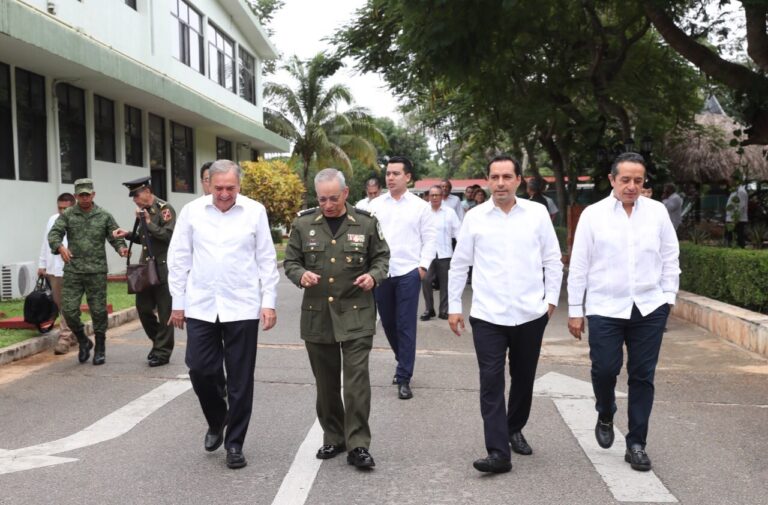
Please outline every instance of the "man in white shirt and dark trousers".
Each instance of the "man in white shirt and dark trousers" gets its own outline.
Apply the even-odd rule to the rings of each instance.
[[[569,332],[579,340],[584,330],[584,313],[588,321],[592,381],[598,415],[595,431],[597,442],[603,448],[611,447],[614,440],[613,418],[616,411],[615,385],[622,366],[624,343],[627,349],[628,399],[628,426],[625,459],[635,471],[651,470],[651,461],[645,450],[648,427],[654,396],[654,375],[666,322],[679,286],[679,244],[669,215],[663,204],[639,195],[646,177],[645,161],[640,154],[624,153],[616,158],[609,177],[613,190],[608,197],[586,208],[581,215],[576,231],[570,262],[568,280]]]
[[[464,217],[464,209],[461,200],[458,196],[452,194],[452,184],[449,179],[443,179],[440,184],[441,189],[442,191],[443,207],[453,209],[461,223]]]
[[[38,276],[46,276],[50,284],[54,301],[61,313],[62,307],[63,268],[64,263],[59,254],[52,254],[47,238],[49,232],[60,215],[68,208],[74,205],[76,201],[74,196],[70,193],[61,193],[57,199],[58,212],[50,217],[47,223],[38,261]],[[54,348],[54,354],[60,355],[68,352],[70,347],[76,345],[77,341],[68,326],[62,313],[59,318],[60,327],[57,342]],[[67,240],[65,236],[61,245],[68,246]]]
[[[443,188],[435,184],[429,190],[428,195],[436,230],[436,254],[422,282],[422,289],[426,310],[420,317],[423,322],[435,317],[432,281],[437,279],[439,287],[439,297],[438,318],[443,319],[448,319],[448,272],[453,251],[452,240],[458,237],[460,226],[459,219],[453,209],[446,204],[442,196]]]
[[[265,208],[262,204],[239,194],[241,171],[238,165],[228,160],[218,160],[212,164],[209,171],[211,196],[199,198],[187,204],[180,213],[168,252],[169,288],[174,301],[170,323],[181,329],[186,321],[188,327],[186,357],[190,378],[209,426],[204,442],[206,451],[214,451],[224,442],[227,453],[226,462],[229,468],[241,468],[247,465],[242,449],[252,410],[254,375],[259,319],[265,332],[275,325],[276,286],[279,280],[275,252]],[[220,381],[222,362],[227,366],[227,400],[222,398]]]
[[[408,191],[407,186],[413,176],[413,165],[407,157],[394,156],[389,159],[386,170],[386,182],[389,192],[371,201],[369,209],[379,221],[381,229],[390,249],[389,277],[375,288],[375,298],[383,329],[397,360],[397,366],[393,383],[398,384],[398,398],[409,399],[413,396],[410,384],[413,373],[415,360],[418,301],[421,283],[435,255],[435,229],[429,204]]]
[[[476,206],[472,212],[465,215],[449,271],[449,326],[459,336],[464,328],[462,297],[469,267],[473,266],[473,293],[469,319],[480,372],[480,401],[488,456],[474,461],[474,467],[481,472],[504,473],[512,469],[510,446],[518,454],[529,455],[533,452],[522,433],[530,414],[535,376],[545,327],[558,301],[563,274],[560,247],[546,207],[532,201],[516,198],[515,193],[522,180],[520,162],[508,156],[500,154],[488,163],[487,172],[492,199]],[[508,404],[505,409],[505,363],[508,351],[511,382]]]

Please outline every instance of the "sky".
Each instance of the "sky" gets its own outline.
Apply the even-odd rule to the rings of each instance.
[[[296,55],[303,60],[308,59],[323,50],[331,50],[330,44],[322,39],[332,36],[336,30],[353,19],[354,12],[365,4],[365,0],[285,0],[285,4],[274,16],[271,27],[274,31],[271,41],[284,58]],[[388,116],[397,122],[400,117],[396,110],[398,102],[387,89],[383,79],[377,74],[361,74],[352,69],[351,61],[337,73],[337,77],[329,82],[344,82],[350,89],[357,106],[366,107],[375,116]],[[284,71],[266,78],[271,81],[290,84],[291,80]]]

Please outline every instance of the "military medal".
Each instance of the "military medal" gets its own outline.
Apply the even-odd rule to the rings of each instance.
[[[314,229],[313,229],[309,231],[309,236],[315,236],[316,233]]]

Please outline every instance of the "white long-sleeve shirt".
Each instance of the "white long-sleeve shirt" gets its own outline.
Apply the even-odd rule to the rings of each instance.
[[[221,322],[259,319],[261,308],[276,308],[276,287],[279,280],[275,250],[271,237],[266,211],[263,205],[243,195],[237,195],[235,204],[225,213],[214,206],[212,196],[205,196],[188,203],[179,214],[169,248],[167,259],[169,274],[168,280],[173,310],[184,310],[186,317],[212,322],[218,317]]]
[[[644,197],[638,197],[630,216],[626,213],[620,201],[612,195],[586,208],[579,218],[569,265],[568,289],[569,317],[581,317],[585,314],[625,319],[630,319],[633,304],[637,306],[641,314],[645,316],[665,303],[674,304],[679,285],[679,246],[675,231],[666,208],[660,202]],[[586,294],[586,311],[582,308]]]
[[[449,207],[454,210],[460,222],[463,220],[465,214],[461,199],[457,196],[451,194],[443,200],[442,205]]]
[[[404,275],[419,267],[428,269],[436,254],[436,232],[430,205],[416,195],[406,191],[399,200],[392,197],[391,193],[386,193],[372,200],[369,205],[369,211],[377,217],[390,250],[389,276],[394,277]]]
[[[459,219],[453,209],[447,206],[443,202],[437,211],[432,210],[436,233],[436,258],[441,259],[452,258],[453,252],[452,239],[457,238],[459,234],[461,225]]]
[[[64,263],[60,255],[51,252],[48,240],[48,234],[56,221],[60,215],[58,212],[50,217],[47,223],[40,251],[38,263],[38,268],[45,268],[47,274],[57,277],[63,277],[63,271]],[[61,242],[63,246],[68,247],[66,235]]]
[[[462,313],[461,297],[466,281],[468,268],[473,265],[471,316],[498,325],[515,326],[535,320],[547,312],[548,304],[557,305],[563,276],[560,247],[547,209],[538,203],[518,198],[508,214],[496,207],[492,199],[475,207],[472,212],[465,215],[451,263],[448,287],[449,313]]]

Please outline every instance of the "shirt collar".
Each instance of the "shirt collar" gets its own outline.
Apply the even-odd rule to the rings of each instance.
[[[614,212],[618,210],[623,210],[623,205],[621,201],[616,197],[612,190],[608,197],[609,201],[612,201],[612,208]],[[633,210],[639,209],[640,201],[646,197],[640,195],[636,200],[633,205]]]

